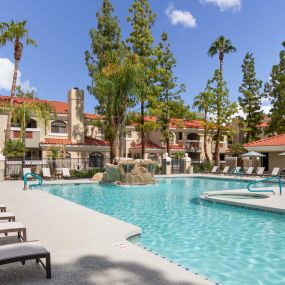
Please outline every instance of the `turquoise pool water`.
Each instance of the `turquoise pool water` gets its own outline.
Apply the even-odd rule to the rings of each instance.
[[[98,211],[137,225],[141,227],[143,231],[140,237],[133,238],[132,242],[142,245],[164,257],[192,271],[197,272],[220,284],[241,285],[254,284],[274,285],[285,284],[285,215],[281,215],[200,201],[198,197],[202,192],[214,190],[246,188],[247,182],[199,178],[176,178],[174,179],[159,179],[157,185],[137,187],[121,187],[94,185],[92,184],[43,186],[43,190]]]

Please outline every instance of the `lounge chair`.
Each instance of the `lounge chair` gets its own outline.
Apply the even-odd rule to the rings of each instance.
[[[12,244],[4,245],[0,246],[0,265],[8,264],[17,262],[21,262],[24,266],[26,260],[36,259],[36,262],[42,265],[46,271],[46,278],[49,279],[51,278],[51,268],[50,253],[37,241],[33,241],[31,242],[27,242]],[[45,264],[39,259],[44,258],[46,260]]]
[[[253,173],[254,167],[249,167],[245,173],[243,174],[248,175],[252,175]]]
[[[265,168],[266,167],[257,167],[257,169],[256,174],[252,174],[258,176],[263,176]]]
[[[43,178],[44,178],[48,179],[46,178],[51,179],[51,175],[50,170],[49,168],[42,168]]]
[[[280,172],[280,168],[276,167],[275,169],[274,167],[271,173],[268,173],[264,176],[278,176],[279,172]]]
[[[225,166],[224,169],[219,173],[225,175],[229,173],[229,166]]]
[[[0,215],[0,220],[8,220],[9,222],[11,221],[15,221],[15,215],[13,213],[9,212],[1,212]]]
[[[216,174],[218,170],[219,167],[217,166],[213,166],[213,167],[210,173],[212,174]]]
[[[242,175],[243,174],[242,169],[241,167],[237,167],[233,168],[230,172],[230,175]]]
[[[4,223],[0,223],[0,234],[5,234],[7,237],[8,233],[15,232],[19,233],[18,234],[18,238],[23,239],[21,240],[26,241],[27,239],[26,231],[26,227],[20,222],[2,222]],[[22,236],[21,234],[22,232]]]
[[[31,173],[31,168],[23,168],[23,178],[26,174]],[[34,178],[32,176],[28,175],[27,178]]]
[[[62,168],[62,177],[66,178],[67,179],[71,178],[70,171],[68,168]]]
[[[6,206],[2,204],[0,204],[0,212],[6,212]]]

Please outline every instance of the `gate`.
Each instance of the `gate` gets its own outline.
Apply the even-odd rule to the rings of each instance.
[[[179,174],[183,173],[183,162],[181,158],[173,157],[172,158],[171,163],[172,169],[171,173],[174,174]]]

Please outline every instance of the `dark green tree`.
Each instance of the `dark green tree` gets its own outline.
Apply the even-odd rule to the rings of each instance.
[[[100,107],[100,114],[104,115],[106,122],[106,137],[110,143],[110,159],[112,163],[116,155],[116,138],[117,132],[114,128],[114,117],[112,112],[114,111],[113,104],[114,94],[113,90],[104,90],[107,92],[102,92],[98,91],[97,84],[98,78],[101,78],[102,71],[108,67],[116,58],[122,46],[121,39],[121,31],[118,19],[112,15],[114,9],[109,0],[104,0],[100,11],[96,13],[97,23],[97,27],[90,30],[91,44],[91,50],[85,52],[85,59],[91,81],[91,85],[87,87],[88,91],[96,98]]]
[[[145,109],[150,99],[154,94],[153,88],[154,86],[154,75],[155,71],[153,57],[153,43],[154,39],[151,33],[151,29],[155,21],[156,14],[152,12],[150,5],[148,0],[134,0],[134,1],[129,11],[132,14],[127,19],[130,23],[132,27],[132,30],[128,39],[127,40],[131,45],[133,53],[139,56],[140,60],[143,64],[144,68],[143,84],[140,89],[141,91],[137,96],[140,103],[140,132],[142,149],[141,150],[141,158],[144,159],[145,155]]]
[[[161,41],[156,49],[155,48],[156,63],[155,65],[157,69],[156,75],[156,79],[158,95],[155,99],[156,99],[152,104],[156,110],[157,116],[158,117],[157,124],[158,128],[161,132],[164,139],[166,143],[166,149],[167,153],[170,153],[170,140],[173,136],[172,132],[169,130],[170,116],[172,114],[171,109],[172,105],[169,102],[179,102],[181,98],[180,94],[185,91],[185,87],[183,84],[179,85],[177,83],[177,78],[173,75],[173,71],[176,65],[176,60],[173,55],[170,48],[170,44],[168,42],[168,35],[164,32],[161,37]]]
[[[246,117],[245,116],[244,123],[244,131],[246,134],[246,142],[257,140],[259,135],[262,131],[258,127],[261,122],[263,118],[263,113],[261,107],[261,103],[262,95],[260,91],[262,85],[262,81],[256,79],[255,65],[253,55],[250,53],[246,53],[242,66],[243,77],[243,81],[239,89],[243,96],[238,98],[239,104]]]
[[[214,156],[215,165],[219,166],[220,154],[220,144],[221,136],[229,132],[229,124],[233,115],[237,112],[237,107],[236,103],[231,103],[229,99],[229,92],[226,86],[226,82],[221,80],[220,70],[216,70],[212,79],[208,81],[206,90],[212,95],[210,95],[213,99],[211,103],[211,120],[214,126],[215,147],[215,151]]]
[[[275,133],[280,134],[285,132],[285,52],[283,49],[279,55],[280,59],[279,63],[273,66],[269,82],[265,84],[264,92],[265,96],[269,98],[272,105],[272,107],[270,111],[270,115],[271,119],[268,127],[266,130],[267,133],[273,134]]]

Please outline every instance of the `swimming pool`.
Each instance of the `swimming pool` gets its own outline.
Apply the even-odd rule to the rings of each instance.
[[[218,190],[246,188],[247,182],[239,181],[198,178],[177,178],[173,179],[159,179],[157,185],[138,187],[120,187],[96,185],[92,184],[43,186],[43,190],[98,211],[140,226],[142,230],[142,235],[132,239],[132,242],[142,245],[164,257],[192,271],[208,277],[212,281],[232,285],[263,284],[270,285],[285,284],[285,215],[281,215],[218,204],[214,204],[202,201],[198,198],[202,192]]]

